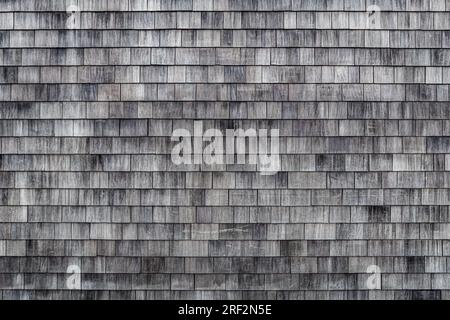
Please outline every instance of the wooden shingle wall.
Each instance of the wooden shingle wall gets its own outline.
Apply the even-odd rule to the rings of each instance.
[[[21,0],[0,0],[0,230],[0,299],[450,299],[450,42],[450,0]],[[205,128],[280,129],[281,171],[266,177],[249,166],[229,165],[215,167],[204,165],[178,166],[171,161],[172,131],[178,128],[192,129],[195,120],[202,120]],[[367,284],[369,266],[377,266],[381,273],[381,289],[370,289]],[[81,287],[68,288],[68,266],[80,267]]]

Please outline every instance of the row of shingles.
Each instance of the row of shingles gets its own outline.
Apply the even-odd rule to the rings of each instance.
[[[422,189],[446,188],[450,185],[450,175],[446,172],[427,172],[413,171],[393,172],[381,170],[383,166],[374,165],[369,168],[369,172],[332,172],[328,171],[318,172],[321,168],[313,172],[290,172],[279,174],[273,179],[255,179],[253,173],[239,172],[140,172],[95,172],[89,171],[73,172],[31,172],[3,171],[0,175],[1,179],[0,188],[11,189],[17,188],[38,189],[85,189],[89,188],[98,189],[210,189],[224,190],[245,189],[257,189],[261,195],[265,194],[265,190],[304,189]],[[370,159],[372,161],[379,160],[375,157]]]
[[[253,223],[260,224],[272,223],[276,224],[289,223],[295,224],[336,223],[346,224],[351,223],[416,223],[424,226],[434,224],[448,222],[448,206],[328,206],[254,207],[228,206],[224,207],[216,206],[180,207],[176,208],[151,206],[55,206],[17,206],[11,207],[1,206],[0,211],[1,223],[17,223],[22,222],[41,223],[124,223],[189,224],[194,225],[194,231],[209,228],[206,224],[212,224],[212,228],[227,233],[243,231]],[[239,229],[225,227],[234,224],[242,224]],[[250,232],[245,232],[245,236],[251,236]],[[197,236],[201,236],[202,232],[198,232]],[[425,232],[432,229],[424,229]]]
[[[330,171],[335,172],[364,172],[369,170],[382,173],[394,171],[407,172],[418,172],[445,171],[447,167],[444,155],[436,154],[394,154],[388,150],[375,154],[363,154],[351,150],[341,149],[323,151],[318,149],[317,154],[281,154],[281,171],[294,172]],[[143,172],[166,171],[180,171],[171,163],[170,155],[165,154],[159,155],[150,154],[134,155],[119,154],[111,155],[84,155],[61,155],[55,153],[51,154],[3,155],[2,171],[48,171],[55,172],[74,171],[79,172],[90,171],[99,172],[134,171]],[[179,170],[187,172],[201,171],[205,172],[224,171],[251,171],[257,168],[250,165],[229,164],[225,165],[202,166],[198,165],[183,165]],[[342,145],[365,143],[363,139],[337,138],[326,140],[315,140],[316,143],[328,142],[321,147],[338,143]],[[444,174],[440,179],[436,180],[432,173],[427,173],[426,187],[435,188],[447,185]],[[360,186],[371,187],[378,185],[370,182],[374,177],[363,177],[358,177]],[[246,174],[242,174],[236,177],[243,187],[251,186],[251,180],[245,180]],[[227,185],[231,186],[230,177],[226,177]],[[97,181],[96,185],[105,186],[104,182]],[[65,190],[64,192],[72,194],[73,190]],[[93,175],[91,179],[97,179],[97,175]],[[71,165],[71,161],[79,162]],[[400,172],[392,178],[397,178]],[[204,185],[199,181],[198,186]],[[372,153],[368,149],[365,153]],[[149,185],[148,182],[141,185]]]
[[[398,188],[427,188],[448,187],[450,175],[446,172],[402,172],[383,172],[380,165],[373,165],[368,172],[332,172],[328,171],[322,172],[294,172],[278,173],[275,179],[264,179],[254,178],[254,174],[250,172],[136,172],[94,172],[90,171],[72,172],[31,172],[3,171],[0,175],[2,179],[0,188],[60,188],[64,189],[71,188],[111,188],[142,189],[146,188],[163,189],[167,188],[178,189],[256,189],[260,190],[291,189],[363,189],[368,188],[372,189],[381,188],[385,189]],[[316,171],[325,171],[322,167]],[[372,157],[371,161],[378,160]]]
[[[143,11],[149,10],[154,11],[164,10],[175,11],[259,11],[288,11],[292,10],[307,11],[358,11],[365,10],[373,4],[378,6],[383,11],[445,11],[449,6],[448,0],[427,0],[423,1],[407,0],[398,0],[394,1],[386,0],[375,0],[371,2],[364,0],[261,0],[178,0],[174,1],[156,0],[136,0],[124,1],[116,0],[112,1],[96,0],[84,0],[68,1],[48,0],[44,1],[36,0],[22,0],[16,1],[8,0],[3,3],[0,11],[64,11],[70,4],[78,5],[82,11],[124,11],[128,10]]]
[[[168,30],[126,30],[60,30],[38,31],[3,31],[1,35],[2,45],[15,48],[30,48],[34,47],[45,48],[52,48],[119,47],[123,48],[136,47],[191,47],[195,48],[208,47],[230,47],[269,48],[284,47],[291,48],[304,47],[308,48],[315,47],[331,48],[336,47],[365,48],[450,48],[450,31],[425,31],[419,30],[407,31],[389,30],[385,31],[381,30],[271,30],[179,30],[172,31]]]
[[[105,30],[118,29],[138,30],[209,29],[256,29],[260,30],[269,29],[319,29],[392,30],[447,30],[449,26],[448,22],[449,12],[443,12],[380,12],[378,23],[372,25],[367,12],[311,12],[305,11],[289,12],[151,12],[81,12],[74,16],[73,29],[101,29]],[[2,21],[1,29],[10,30],[48,30],[67,29],[67,12],[13,12],[0,14]]]
[[[236,290],[251,291],[264,290],[289,291],[293,292],[301,290],[333,291],[348,290],[352,291],[359,290],[366,290],[367,274],[351,274],[345,273],[323,274],[314,273],[310,274],[242,274],[237,275],[217,274],[105,274],[94,274],[84,273],[82,277],[82,290],[89,290],[195,290],[201,291],[206,290]],[[387,290],[434,290],[449,289],[447,274],[393,274],[385,273],[382,278],[382,286]],[[66,289],[66,274],[49,274],[35,273],[31,274],[18,275],[6,274],[2,275],[4,282],[4,289],[23,290],[51,290]]]
[[[15,48],[1,49],[4,67],[64,67],[67,72],[72,73],[66,78],[76,80],[80,70],[80,81],[84,76],[83,69],[75,69],[98,66],[99,76],[106,75],[106,70],[112,72],[111,68],[130,67],[155,68],[155,71],[164,71],[164,68],[173,67],[203,66],[208,68],[214,66],[232,69],[240,67],[265,66],[280,67],[282,71],[288,67],[304,66],[309,67],[368,67],[376,68],[381,71],[384,66],[406,71],[410,68],[431,67],[448,67],[450,59],[450,49],[397,49],[375,48],[264,48],[171,48],[160,48],[70,48],[62,50],[55,48]],[[4,69],[4,73],[8,71],[13,73],[12,78],[16,77],[14,68]],[[113,80],[112,74],[105,82]],[[8,73],[2,77],[7,79]],[[422,78],[427,77],[425,72]],[[86,77],[94,75],[86,74]],[[94,69],[85,68],[89,71]],[[39,70],[35,68],[34,73]]]
[[[33,257],[44,257],[49,256],[62,257],[67,256],[72,257],[99,256],[138,257],[184,257],[188,258],[199,257],[223,257],[227,258],[238,257],[325,257],[331,256],[340,257],[359,257],[363,256],[376,257],[413,257],[417,256],[434,257],[448,256],[449,240],[418,240],[414,239],[404,240],[275,240],[268,241],[256,240],[155,240],[62,240],[58,239],[50,240],[7,240],[2,246],[6,245],[6,256],[18,257],[22,256]]]
[[[200,101],[265,102],[269,101],[286,102],[315,102],[319,101],[328,102],[363,101],[380,102],[444,102],[449,100],[450,85],[381,84],[245,84],[138,84],[14,84],[0,85],[0,101],[22,102],[95,101],[103,102],[114,101],[184,101],[189,102]]]
[[[65,237],[69,240],[79,240],[86,241],[91,240],[160,241],[201,241],[205,240],[218,241],[278,241],[282,240],[293,241],[320,241],[324,240],[347,241],[359,244],[369,244],[375,239],[381,238],[385,240],[431,240],[448,239],[446,235],[450,228],[448,223],[440,223],[433,226],[429,224],[407,223],[359,223],[355,222],[347,223],[286,223],[254,223],[250,225],[244,224],[191,224],[131,223],[118,221],[111,222],[85,223],[45,223],[41,222],[33,223],[1,223],[0,228],[6,240],[18,241],[23,240],[53,240]],[[362,246],[357,255],[374,253],[370,249],[367,251]],[[209,250],[210,255],[224,255],[216,250]],[[9,252],[6,244],[3,248],[3,253]]]
[[[85,129],[84,120],[100,120],[93,125],[100,133],[95,130],[95,135],[107,135],[109,128],[116,128],[122,120],[128,121],[132,119],[149,119],[149,134],[157,137],[170,135],[173,127],[177,127],[187,119],[201,121],[207,124],[213,123],[223,129],[237,121],[239,126],[259,120],[262,125],[262,118],[272,121],[281,120],[287,125],[287,129],[282,128],[281,135],[292,135],[285,133],[293,132],[292,125],[294,120],[314,120],[320,127],[320,120],[364,120],[368,133],[374,133],[384,130],[393,136],[421,136],[431,136],[432,132],[447,131],[447,120],[450,116],[446,102],[270,102],[165,102],[157,101],[155,102],[4,102],[0,103],[2,110],[1,117],[5,134],[10,132],[9,125],[18,126],[10,136],[16,136],[28,124],[19,121],[26,120],[36,120],[29,135],[38,135],[44,128],[38,129],[42,124],[39,120],[45,121],[52,120],[67,120],[67,129],[65,133],[58,126],[63,124],[57,121],[48,123],[51,127],[50,131],[65,136],[80,135]],[[76,119],[81,121],[75,124]]]
[[[22,137],[26,141],[40,141],[40,138],[47,137],[56,143],[48,150],[58,150],[66,154],[71,141],[78,141],[82,146],[82,151],[98,147],[109,148],[113,154],[124,148],[116,144],[126,142],[128,138],[134,139],[135,144],[131,150],[137,150],[141,144],[143,153],[154,153],[156,149],[163,153],[170,153],[170,142],[165,143],[164,139],[172,136],[174,130],[181,128],[187,129],[192,135],[195,127],[203,132],[215,128],[224,129],[222,135],[226,135],[226,125],[235,124],[239,125],[242,130],[251,130],[255,132],[265,129],[279,129],[279,138],[282,144],[279,149],[281,153],[314,153],[318,146],[311,146],[311,140],[321,140],[321,138],[344,137],[373,137],[372,142],[366,139],[368,143],[374,143],[381,151],[384,145],[382,139],[387,138],[396,144],[393,149],[402,151],[402,141],[406,154],[416,149],[419,154],[427,150],[445,150],[450,125],[448,120],[441,120],[379,119],[375,120],[338,118],[322,119],[296,119],[298,109],[290,110],[290,120],[285,120],[274,118],[270,120],[262,119],[249,119],[243,114],[233,117],[229,120],[213,119],[196,120],[192,119],[150,119],[139,117],[128,119],[119,118],[113,119],[75,119],[71,117],[60,119],[2,119],[0,125],[0,135],[5,143],[5,153],[26,153],[30,145],[17,145],[13,137]],[[114,145],[116,151],[111,150]],[[286,108],[293,106],[289,104]],[[444,151],[435,151],[439,153]]]
[[[409,273],[413,274],[422,273],[443,273],[447,271],[447,257],[431,257],[427,256],[413,257],[372,257],[356,256],[346,257],[338,256],[324,257],[235,257],[230,259],[222,257],[106,257],[33,257],[9,256],[0,258],[0,263],[8,273],[20,272],[25,274],[34,273],[52,273],[56,274],[65,272],[65,265],[79,265],[85,273],[91,274],[102,273],[129,273],[133,274],[140,273],[181,274],[183,273],[196,274],[217,273],[231,275],[241,272],[245,274],[278,273],[283,264],[287,263],[292,273],[353,273],[357,274],[366,272],[365,264],[378,264],[385,272],[402,274]]]
[[[151,66],[123,66],[82,66],[72,67],[50,66],[38,66],[20,67],[16,66],[0,67],[0,83],[4,84],[61,83],[99,84],[162,83],[173,83],[180,86],[198,83],[247,83],[317,83],[338,84],[342,83],[375,84],[450,84],[450,67],[426,66],[411,67],[389,66],[289,66],[229,66],[206,66],[194,65],[172,66],[165,65]],[[66,70],[71,75],[66,74]]]
[[[108,206],[112,205],[125,206],[153,205],[158,206],[249,206],[266,205],[281,206],[330,205],[422,205],[449,205],[449,200],[444,189],[392,189],[382,190],[378,189],[370,190],[363,189],[357,190],[348,189],[318,190],[286,189],[272,192],[252,190],[218,190],[158,189],[146,189],[142,190],[122,189],[109,190],[99,189],[26,189],[17,190],[2,190],[3,199],[1,204],[8,205],[31,205],[72,206],[76,205],[87,206],[93,204],[99,206]]]
[[[409,257],[405,258],[393,257],[356,257],[353,253],[351,258],[345,257],[310,257],[306,258],[304,254],[300,257],[261,258],[241,257],[233,257],[231,262],[226,258],[180,258],[161,258],[157,257],[145,258],[142,263],[140,258],[107,257],[103,258],[62,258],[58,257],[46,258],[41,257],[25,258],[2,258],[2,262],[16,264],[20,262],[21,266],[14,269],[24,273],[36,272],[41,273],[63,273],[65,264],[78,264],[83,265],[83,271],[88,274],[95,273],[128,273],[124,270],[134,273],[162,273],[166,274],[187,272],[192,273],[221,273],[232,274],[240,271],[244,273],[249,272],[258,274],[263,273],[283,273],[282,265],[287,263],[288,269],[293,273],[346,273],[350,272],[356,274],[365,272],[366,264],[377,263],[388,274],[393,272],[398,273],[401,278],[403,273],[412,273],[419,277],[421,272],[435,273],[437,278],[442,277],[446,266],[445,258],[431,257]],[[9,256],[20,256],[20,252],[12,255],[9,251]],[[359,253],[364,252],[359,249]]]
[[[218,290],[211,291],[205,290],[192,291],[188,290],[160,290],[156,291],[148,290],[92,290],[88,291],[64,290],[28,290],[24,291],[14,290],[4,290],[3,294],[0,298],[7,300],[16,299],[27,300],[31,299],[36,300],[52,299],[57,300],[66,300],[70,299],[79,300],[186,300],[293,300],[429,300],[450,299],[449,290],[408,290],[363,290],[359,291],[355,290],[326,291],[322,290],[284,291],[268,291],[248,290],[234,291],[228,290],[224,291]]]
[[[289,291],[308,290],[328,291],[351,290],[366,290],[367,274],[351,274],[345,273],[323,274],[316,273],[306,274],[248,274],[242,273],[238,275],[212,274],[136,274],[129,273],[115,274],[99,273],[95,274],[83,273],[81,284],[81,290],[224,290],[269,290]],[[445,283],[448,279],[445,274],[387,274],[383,274],[382,285],[387,290],[433,290],[450,289]],[[51,290],[66,289],[66,274],[41,273],[19,275],[5,274],[1,277],[4,279],[4,289],[23,290]]]
[[[320,189],[316,190],[290,189],[276,190],[272,192],[261,190],[234,189],[229,191],[221,189],[211,190],[179,189],[145,189],[141,190],[125,189],[116,189],[112,190],[98,189],[5,189],[1,191],[3,197],[1,205],[68,206],[87,206],[91,205],[100,206],[153,206],[231,206],[305,206],[312,205],[351,206],[364,205],[368,206],[395,205],[401,206],[416,205],[450,205],[450,200],[445,188],[439,185],[440,188],[430,189],[407,189],[403,188],[385,189]]]
[[[61,171],[93,171],[97,172],[110,171],[127,171],[131,170],[141,172],[164,171],[202,171],[206,172],[213,171],[254,171],[256,167],[250,165],[246,166],[237,164],[214,166],[184,165],[178,168],[171,162],[170,155],[126,155],[61,155],[57,154],[39,155],[3,155],[2,160],[7,163],[2,164],[2,171]],[[369,155],[356,153],[346,155],[342,154],[333,154],[333,150],[314,155],[304,154],[289,154],[281,155],[281,171],[294,172],[328,171],[339,172],[363,172],[371,168],[376,172],[406,171],[410,172],[421,171],[445,171],[444,156],[429,154],[398,154],[386,153]],[[429,176],[430,187],[446,186],[445,176],[433,185],[433,178]],[[62,194],[73,194],[76,190],[66,189]],[[358,143],[358,140],[347,140],[340,143]],[[3,203],[14,202],[4,198]],[[70,161],[80,162],[71,165]],[[17,192],[11,190],[11,196]],[[331,142],[339,141],[339,137]],[[70,202],[67,198],[64,202]]]

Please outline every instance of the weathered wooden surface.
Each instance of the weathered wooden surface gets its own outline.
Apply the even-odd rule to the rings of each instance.
[[[450,1],[438,0],[291,0],[78,0],[2,0],[0,8],[0,298],[5,299],[378,299],[449,299],[450,206]],[[175,167],[170,158],[172,131],[177,128],[192,128],[194,120],[203,120],[205,126],[219,128],[280,128],[281,172],[266,177],[253,170],[234,165],[219,168],[204,166]],[[381,290],[368,290],[366,270],[374,264],[382,271]],[[81,290],[67,288],[67,268],[73,264],[81,269]],[[81,11],[72,16],[65,11],[73,3]],[[380,13],[367,13],[369,4],[379,5]]]

